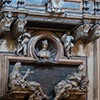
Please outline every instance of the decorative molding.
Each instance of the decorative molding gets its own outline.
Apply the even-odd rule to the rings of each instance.
[[[66,2],[80,2],[81,4],[82,0],[63,0]]]
[[[0,89],[1,87],[0,92],[0,97],[3,96],[5,96],[5,94],[7,98],[6,92],[8,91],[8,87],[7,89],[8,83],[8,79],[9,75],[8,77],[9,69],[9,67],[11,63],[20,62],[23,64],[29,64],[33,63],[31,64],[35,63],[33,64],[37,63],[37,60],[31,57],[26,57],[13,54],[0,54],[0,63],[1,61],[0,66],[0,70],[1,68],[0,72],[1,70],[0,83],[1,84],[0,87],[1,85]],[[86,66],[86,58],[82,57],[78,57],[69,59],[66,58],[58,59],[56,64],[55,62],[55,66],[57,64],[61,64],[63,67],[63,63],[65,66],[65,64],[70,66],[71,65],[79,66],[81,64],[85,64]],[[12,97],[13,96],[17,97],[18,95],[19,93],[20,92],[18,91],[14,92],[16,91],[11,91],[10,96]],[[24,96],[28,93],[31,93],[28,91],[20,91],[21,92],[23,92],[19,94],[22,96]],[[18,93],[17,96],[16,94],[15,96],[16,92]],[[5,71],[5,75],[4,73]],[[5,98],[4,100],[6,100]]]

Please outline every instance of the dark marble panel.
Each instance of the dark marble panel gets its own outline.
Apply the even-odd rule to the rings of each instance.
[[[53,66],[53,64],[51,65],[41,64],[43,65],[39,64],[35,64],[33,63],[31,64],[22,64],[22,67],[20,71],[26,71],[29,67],[33,72],[34,70],[34,73],[30,75],[27,79],[29,81],[35,81],[41,84],[43,91],[48,95],[50,99],[48,100],[53,100],[54,96],[55,96],[54,92],[54,88],[57,83],[64,79],[64,81],[67,75],[77,71],[77,66],[61,65],[54,64]],[[10,63],[12,64],[9,66],[10,71],[9,69],[9,74],[12,70],[14,65],[14,63]]]

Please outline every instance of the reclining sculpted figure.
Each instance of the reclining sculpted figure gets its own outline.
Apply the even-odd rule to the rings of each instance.
[[[19,69],[21,68],[21,64],[22,63],[18,62],[14,65],[14,67],[11,73],[10,72],[9,82],[9,86],[11,89],[12,90],[16,91],[18,87],[18,85],[21,89],[26,90],[28,90],[32,92],[31,96],[29,98],[29,100],[42,100],[43,99],[47,100],[48,98],[43,92],[41,88],[40,84],[34,81],[28,81],[27,82],[26,77],[28,77],[30,73],[33,73],[33,71],[30,71],[30,69],[27,70],[24,76],[21,75],[23,74],[21,74]],[[33,95],[34,93],[34,97]],[[31,97],[31,99],[30,98]]]
[[[82,65],[81,64],[78,68],[78,72],[76,73],[71,74],[73,75],[68,75],[66,79],[67,80],[63,80],[56,85],[55,88],[56,98],[55,96],[54,100],[60,100],[60,99],[69,97],[70,93],[70,90],[74,90],[81,91],[87,90],[87,88],[89,81],[87,77],[83,71],[84,70],[84,66]]]

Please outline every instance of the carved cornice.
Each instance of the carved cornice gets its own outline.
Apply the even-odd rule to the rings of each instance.
[[[100,37],[100,25],[98,24],[94,25],[90,24],[84,24],[82,25],[81,25],[73,31],[73,35],[75,38],[75,42],[80,41],[78,40],[83,40],[81,41],[85,44],[91,43],[90,42],[94,41]]]
[[[81,25],[72,32],[74,33],[72,33],[75,38],[75,42],[76,42],[87,37],[88,37],[88,33],[92,25],[93,24],[83,24]]]
[[[88,37],[84,40],[83,41],[84,44],[87,44],[96,40],[100,37],[100,24],[97,24],[93,26],[90,30],[88,34]]]
[[[63,5],[64,1],[62,0],[50,0],[47,5],[47,10],[49,13],[58,14],[64,14]]]

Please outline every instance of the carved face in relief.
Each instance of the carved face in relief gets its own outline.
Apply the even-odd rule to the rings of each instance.
[[[15,65],[13,70],[17,70],[18,71],[21,67],[21,63],[19,62],[18,61]]]
[[[49,41],[46,40],[42,41],[42,45],[43,45],[42,49],[45,50],[47,50],[48,46],[48,42]]]

